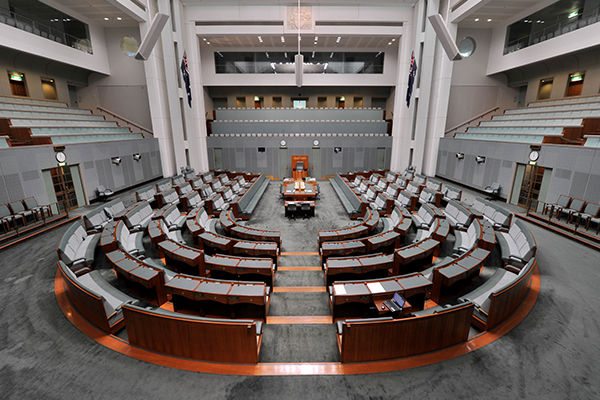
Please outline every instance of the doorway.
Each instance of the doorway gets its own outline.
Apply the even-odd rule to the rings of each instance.
[[[76,86],[68,85],[69,99],[69,106],[73,108],[78,108],[79,103],[78,102],[77,90]]]
[[[525,106],[527,90],[527,85],[523,86],[522,85],[519,89],[518,101],[517,106],[519,108],[521,108]]]
[[[58,96],[56,90],[54,79],[42,78],[41,77],[42,89],[44,95],[44,99],[51,100],[58,100]]]
[[[78,197],[78,191],[81,191],[81,183],[78,171],[77,166],[61,166],[45,171],[44,175],[48,175],[50,177],[53,190],[54,196],[59,212],[62,212],[66,210],[71,210],[79,207],[79,204]],[[73,174],[75,168],[77,172]],[[79,186],[80,190],[77,190]]]
[[[517,164],[517,169],[511,197],[511,203],[521,207],[529,209],[533,206],[540,211],[546,198],[548,187],[551,179],[552,169],[530,164]]]
[[[279,150],[279,176],[282,180],[291,176],[289,173],[288,154],[288,148],[282,146]]]
[[[223,156],[222,149],[220,148],[214,148],[213,152],[214,154],[214,170],[223,170]]]
[[[316,147],[312,147],[312,167],[311,176],[317,179],[321,179],[321,163],[320,148]]]
[[[553,83],[553,78],[548,78],[550,79],[542,79],[540,82],[539,90],[537,99],[539,100],[550,99]]]
[[[343,96],[339,97],[336,97],[336,108],[344,109],[345,107],[345,97]]]
[[[13,96],[19,96],[28,97],[25,78],[25,75],[17,72],[8,72],[11,91]]]
[[[568,82],[566,97],[579,96],[581,95],[583,86],[584,78],[583,74],[577,73],[579,74],[571,74],[569,77],[569,84]]]
[[[295,109],[306,109],[308,106],[308,99],[306,98],[292,98],[292,107]]]

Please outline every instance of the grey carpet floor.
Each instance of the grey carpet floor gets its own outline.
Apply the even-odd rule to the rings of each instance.
[[[0,399],[144,399],[186,398],[218,399],[395,399],[399,398],[462,399],[600,399],[600,339],[600,270],[597,252],[533,225],[528,224],[538,243],[538,257],[541,274],[541,288],[538,300],[532,311],[515,329],[491,344],[465,355],[437,364],[395,372],[347,376],[308,376],[262,377],[228,376],[181,371],[139,361],[101,346],[73,327],[60,310],[54,297],[53,284],[56,268],[56,244],[68,227],[62,227],[0,253]],[[299,240],[313,235],[320,229],[330,229],[350,224],[348,218],[338,209],[327,212],[319,211],[327,204],[337,208],[335,193],[323,182],[323,199],[318,203],[316,218],[283,224],[283,205],[272,191],[278,183],[273,181],[250,223],[284,231],[284,251],[317,251],[316,242]],[[292,360],[325,360],[337,356],[330,325],[323,324],[309,332],[303,328],[310,325],[276,325],[266,328],[264,336],[272,341],[263,348],[262,360],[285,358]],[[282,259],[281,265],[318,266],[318,257],[312,256],[305,258],[295,256]],[[297,347],[282,347],[283,341],[300,343]],[[268,221],[274,215],[279,215],[277,223]],[[321,217],[324,225],[317,225]]]

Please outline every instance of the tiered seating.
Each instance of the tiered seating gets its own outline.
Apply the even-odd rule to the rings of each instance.
[[[59,243],[57,250],[59,259],[65,263],[68,268],[78,274],[82,274],[91,270],[91,267],[94,261],[94,254],[96,246],[100,239],[100,233],[93,233],[89,235],[78,221],[72,224],[62,237]]]
[[[506,268],[518,271],[520,269],[534,257],[537,249],[537,245],[535,239],[529,230],[521,220],[517,219],[507,232],[495,232],[500,245],[502,261],[504,261]]]
[[[260,137],[283,136],[296,136],[300,137],[313,136],[387,136],[388,124],[383,118],[383,111],[372,109],[330,109],[216,109],[216,120],[211,123],[212,136],[243,136]]]
[[[506,110],[503,115],[493,116],[491,121],[481,121],[477,127],[469,127],[465,133],[456,133],[454,138],[531,143],[579,144],[583,144],[573,139],[583,139],[587,134],[596,134],[595,124],[587,124],[591,119],[600,118],[600,96],[585,96],[551,100],[547,100],[530,103],[528,107]],[[585,145],[596,148],[600,143],[599,138],[591,136],[587,139]]]
[[[133,134],[129,128],[119,127],[116,122],[105,120],[103,116],[92,115],[90,110],[69,109],[66,104],[53,101],[33,100],[26,102],[18,98],[0,96],[0,133],[7,136],[17,144],[22,145],[23,141],[28,141],[32,144],[62,144],[120,140],[143,139],[142,134]]]

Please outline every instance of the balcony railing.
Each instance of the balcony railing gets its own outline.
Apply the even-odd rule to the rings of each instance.
[[[18,14],[5,8],[0,8],[0,23],[8,25],[53,41],[85,52],[93,55],[91,41],[87,38],[79,38],[24,16]]]
[[[504,49],[504,54],[506,54],[514,52],[529,46],[537,44],[553,38],[593,24],[600,21],[600,6],[583,12],[575,18],[571,18],[560,21],[554,24],[551,24],[520,38],[507,43]]]

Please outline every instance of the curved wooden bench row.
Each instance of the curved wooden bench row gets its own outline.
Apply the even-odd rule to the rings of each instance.
[[[166,291],[170,296],[175,312],[183,311],[213,318],[228,318],[235,319],[240,318],[258,320],[265,322],[268,312],[270,296],[270,288],[264,283],[237,281],[227,281],[208,278],[202,278],[178,274],[165,285]]]
[[[218,252],[223,252],[226,254],[244,254],[253,257],[269,257],[277,264],[279,256],[279,246],[274,242],[252,241],[245,240],[227,237],[214,233],[205,231],[199,235],[198,247],[209,254],[214,254]]]
[[[341,257],[329,258],[323,265],[325,276],[326,285],[329,286],[336,280],[342,280],[348,276],[353,277],[357,275],[373,277],[385,277],[389,276],[389,272],[393,267],[393,256],[384,254],[370,254],[370,255],[350,257]]]
[[[499,324],[512,314],[521,304],[527,294],[531,284],[533,271],[537,263],[537,258],[532,258],[521,271],[517,274],[504,270],[498,270],[498,277],[493,277],[478,289],[461,297],[464,299],[472,300],[475,304],[475,310],[472,319],[473,325],[483,330],[490,330]]]
[[[280,248],[281,244],[281,231],[274,231],[255,229],[238,224],[233,212],[233,210],[225,210],[220,213],[219,218],[220,223],[225,232],[233,235],[242,239],[257,241],[275,242]]]
[[[434,284],[421,273],[415,273],[407,275],[370,280],[364,280],[333,282],[330,288],[330,303],[334,321],[340,318],[358,317],[362,318],[379,316],[381,310],[374,310],[372,306],[375,302],[391,299],[396,292],[402,295],[413,307],[422,309],[425,301]]]
[[[152,304],[159,306],[165,303],[167,299],[165,288],[165,283],[170,279],[166,277],[164,270],[146,264],[120,249],[106,254],[107,258],[113,267],[118,279],[124,286],[138,297]]]
[[[261,321],[245,320],[230,320],[199,317],[172,312],[159,308],[152,310],[131,305],[122,306],[129,344],[153,351],[174,356],[207,361],[231,363],[258,363],[260,348],[262,338],[262,325]]]
[[[338,344],[340,352],[340,359],[342,363],[375,361],[405,357],[431,352],[465,342],[468,338],[474,306],[470,301],[455,306],[439,310],[432,314],[399,319],[373,320],[351,320],[341,321],[338,325]]]
[[[97,271],[92,271],[78,277],[75,275],[65,263],[59,260],[58,263],[58,268],[63,279],[66,293],[70,301],[80,314],[84,316],[88,321],[103,331],[110,334],[119,331],[124,325],[123,317],[121,311],[121,306],[127,302],[136,302],[138,301],[124,294],[110,285]]]
[[[368,208],[361,223],[354,226],[335,230],[323,231],[319,231],[318,243],[320,248],[324,242],[331,241],[342,241],[357,238],[370,232],[372,232],[379,221],[379,213],[375,210]]]
[[[94,254],[96,246],[101,238],[101,233],[96,233],[88,234],[78,220],[72,224],[61,238],[57,247],[58,258],[66,264],[70,269],[79,275],[89,271],[94,261]]]

